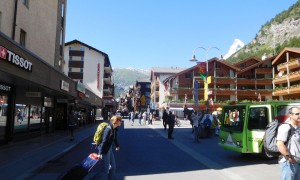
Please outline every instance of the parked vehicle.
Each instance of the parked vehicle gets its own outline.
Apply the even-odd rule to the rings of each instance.
[[[268,154],[264,151],[263,143],[263,139],[265,132],[266,125],[276,119],[280,122],[285,122],[288,118],[288,111],[290,107],[296,106],[300,107],[300,102],[271,102],[269,103],[244,103],[233,105],[228,105],[223,107],[222,114],[220,118],[221,124],[220,132],[219,137],[219,145],[225,149],[245,154],[246,153],[257,153],[261,154],[264,158],[273,158],[273,156]]]

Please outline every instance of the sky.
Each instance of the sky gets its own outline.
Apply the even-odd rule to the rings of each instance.
[[[235,38],[241,40],[245,45],[251,42],[262,26],[277,15],[297,2],[297,0],[278,0],[274,1],[266,0],[253,0],[249,1],[237,0],[90,0],[86,1],[74,0],[67,0],[66,32],[65,43],[76,39],[108,54],[112,67],[117,68],[125,68],[130,67],[140,69],[150,69],[153,67],[180,67],[185,68],[192,67],[196,63],[188,61],[192,58],[193,50],[196,49],[195,54],[198,61],[203,61],[226,54]]]

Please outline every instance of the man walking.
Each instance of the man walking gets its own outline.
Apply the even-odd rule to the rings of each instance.
[[[165,108],[163,111],[163,116],[162,116],[164,129],[165,131],[166,129],[168,117],[168,114]]]
[[[169,111],[168,120],[167,119],[168,123],[168,139],[174,139],[173,136],[173,131],[175,124],[175,115],[172,114],[172,111]]]
[[[280,156],[279,163],[281,170],[281,179],[284,180],[299,180],[300,178],[300,123],[300,108],[298,107],[291,107],[289,110],[289,120],[285,123],[279,126],[278,130],[277,139],[277,146],[279,150],[282,155]]]

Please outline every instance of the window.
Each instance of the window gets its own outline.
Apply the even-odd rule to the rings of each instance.
[[[24,47],[25,47],[26,41],[26,32],[25,31],[21,29],[20,34],[20,45]]]
[[[81,56],[81,61],[84,61],[84,56]]]
[[[191,73],[185,73],[185,78],[192,78],[192,77]]]
[[[258,130],[265,130],[266,127],[268,123],[268,109],[265,107],[257,107],[253,108],[250,108],[249,112],[248,129],[251,130],[255,129]]]
[[[72,72],[72,68],[69,68],[69,72]]]
[[[84,51],[84,47],[82,45],[80,48],[80,51]]]
[[[62,50],[63,44],[63,32],[61,29],[60,36],[60,54],[62,57],[63,48]]]
[[[83,73],[83,68],[80,68],[80,72]]]
[[[27,8],[29,5],[29,0],[22,0],[22,2]]]
[[[73,60],[73,56],[69,56],[69,60],[72,61]]]
[[[71,46],[69,46],[69,50],[73,50],[73,47]]]

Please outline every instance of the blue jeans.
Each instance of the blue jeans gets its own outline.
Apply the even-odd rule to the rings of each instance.
[[[199,128],[195,126],[194,127],[194,142],[198,142],[199,140]]]
[[[280,162],[279,165],[281,169],[281,180],[300,180],[300,163],[291,163],[288,161],[284,161],[286,162]]]
[[[96,178],[102,180],[115,180],[116,178],[116,166],[115,159],[112,147],[111,147],[106,155],[102,155],[102,160],[100,160],[101,165],[100,174],[100,178]]]

